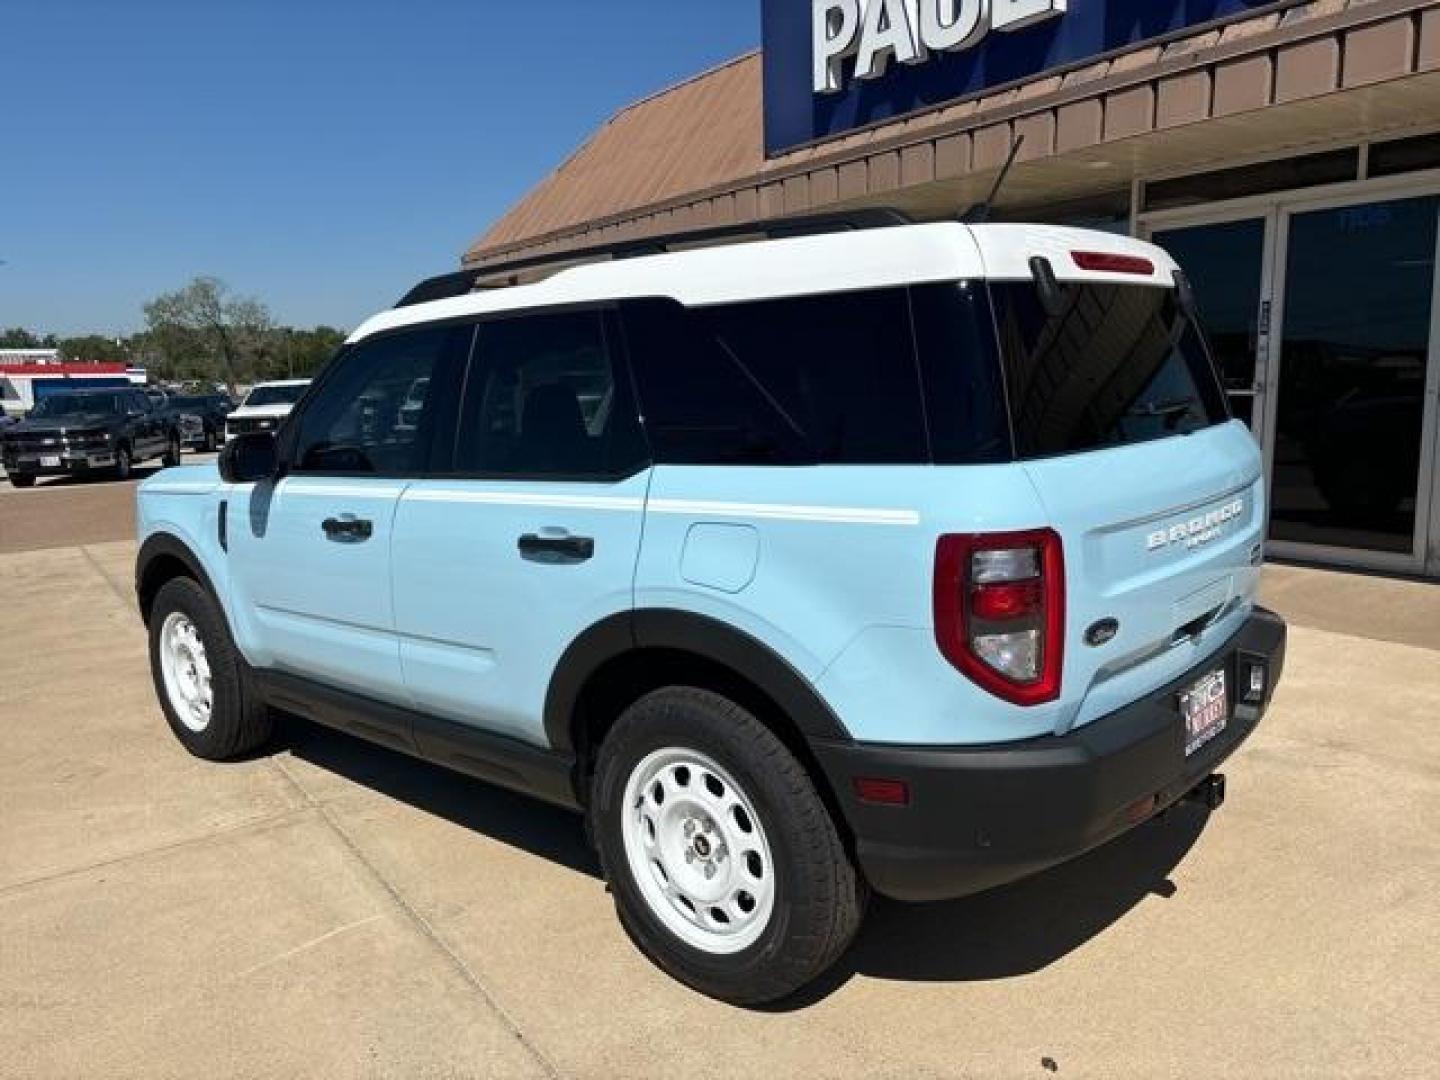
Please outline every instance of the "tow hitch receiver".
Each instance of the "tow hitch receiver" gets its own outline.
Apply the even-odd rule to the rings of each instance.
[[[1218,773],[1209,775],[1186,794],[1185,800],[1202,804],[1212,811],[1217,810],[1224,804],[1226,793],[1226,780],[1224,774]]]

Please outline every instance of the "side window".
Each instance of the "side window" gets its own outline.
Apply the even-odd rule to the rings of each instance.
[[[342,354],[318,395],[306,406],[294,443],[291,468],[298,473],[382,474],[418,474],[426,471],[432,429],[436,426],[439,395],[431,392],[440,382],[449,359],[469,341],[473,327],[445,326],[403,331],[363,342]]]
[[[646,302],[630,307],[626,322],[646,425],[657,460],[681,464],[852,464],[929,463],[930,456],[907,290],[891,289],[689,309],[665,302]]]
[[[600,311],[517,316],[482,323],[478,329],[455,463],[456,471],[467,474],[592,479],[627,475],[644,463],[646,456],[626,380],[618,376],[607,343],[605,317]]]

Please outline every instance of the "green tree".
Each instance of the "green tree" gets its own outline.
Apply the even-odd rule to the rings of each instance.
[[[344,332],[328,326],[320,326],[309,330],[282,328],[273,331],[267,344],[266,377],[275,379],[309,377],[315,375],[342,345],[346,336]]]
[[[61,338],[58,344],[63,359],[69,361],[110,362],[130,362],[130,351],[128,345],[123,339],[107,337],[102,335],[93,334]]]
[[[240,383],[255,378],[268,356],[267,344],[274,328],[268,309],[257,299],[232,296],[224,283],[213,277],[197,277],[181,290],[160,295],[144,305],[147,355],[154,357],[155,375],[173,380],[223,380],[234,393]]]
[[[41,336],[21,327],[0,330],[0,348],[17,349],[56,348],[57,344],[54,335],[47,335]]]

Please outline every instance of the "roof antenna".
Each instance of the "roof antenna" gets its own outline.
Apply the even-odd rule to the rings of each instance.
[[[995,200],[1007,179],[1025,139],[1024,134],[1017,134],[1012,143],[1009,153],[990,193],[984,201],[974,205],[961,215],[960,221],[965,224],[982,224],[989,221]]]

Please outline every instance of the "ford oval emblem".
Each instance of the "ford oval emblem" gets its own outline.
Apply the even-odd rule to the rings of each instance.
[[[1120,626],[1119,621],[1111,617],[1096,622],[1087,629],[1084,636],[1085,643],[1092,647],[1100,647],[1106,645],[1117,636]]]

